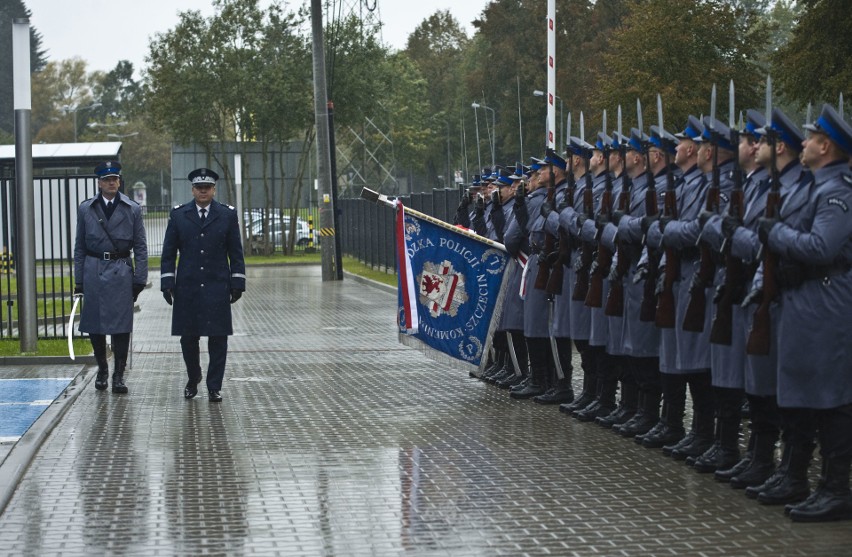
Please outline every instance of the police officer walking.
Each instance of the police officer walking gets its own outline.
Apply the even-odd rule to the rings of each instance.
[[[133,325],[133,304],[147,283],[147,243],[140,205],[118,191],[121,184],[121,164],[115,161],[105,161],[95,168],[100,194],[83,202],[78,209],[74,255],[75,295],[83,295],[84,302],[78,330],[89,334],[98,368],[95,384],[96,390],[106,390],[109,373],[106,350],[106,334],[111,335],[115,362],[112,387],[113,393],[128,393],[124,375]],[[131,261],[131,250],[135,266]]]
[[[230,305],[238,301],[245,290],[245,268],[239,223],[235,209],[213,200],[218,175],[210,169],[198,168],[187,176],[192,185],[193,201],[176,207],[172,210],[164,239],[161,266],[161,290],[167,303],[174,304],[172,319],[172,335],[181,337],[181,346],[188,377],[183,396],[189,400],[197,395],[197,386],[202,379],[199,342],[201,336],[208,336],[209,363],[206,383],[209,402],[220,402],[227,354],[228,336],[233,333]],[[180,262],[176,272],[176,260],[180,252]]]

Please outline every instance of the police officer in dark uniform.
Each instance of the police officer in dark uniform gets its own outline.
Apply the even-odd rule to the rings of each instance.
[[[206,381],[209,401],[218,402],[222,400],[221,391],[226,362],[228,338],[233,332],[230,305],[238,301],[245,290],[246,280],[240,229],[235,208],[218,203],[213,199],[218,175],[210,169],[200,167],[189,174],[194,201],[176,207],[172,210],[164,239],[161,266],[161,290],[167,303],[174,306],[172,321],[172,335],[181,336],[181,347],[189,378],[183,394],[187,400],[195,397],[202,377],[200,362],[199,344],[200,336],[207,336],[210,359]],[[176,274],[175,264],[179,252],[180,262]]]
[[[95,384],[97,390],[107,389],[109,374],[106,351],[106,334],[111,335],[115,362],[112,391],[116,393],[128,393],[124,375],[133,325],[133,303],[145,287],[147,280],[147,243],[140,205],[118,191],[121,184],[121,164],[115,161],[105,161],[95,168],[100,194],[81,203],[78,211],[74,255],[75,295],[84,295],[79,330],[89,334],[98,368]],[[132,250],[135,266],[130,260]]]

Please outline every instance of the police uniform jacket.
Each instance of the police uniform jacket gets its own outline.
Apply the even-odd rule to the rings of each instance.
[[[245,268],[240,230],[236,212],[232,207],[221,204],[213,200],[208,208],[209,212],[203,224],[200,219],[195,201],[179,206],[172,210],[164,239],[161,266],[161,290],[173,289],[174,309],[172,316],[172,336],[223,336],[233,334],[230,300],[230,289],[244,291],[246,286]],[[179,253],[180,259],[176,270],[176,260]]]
[[[500,319],[498,330],[523,330],[523,301],[520,296],[521,279],[523,270],[517,258],[513,258],[509,264],[507,272],[509,277],[504,298],[502,313]],[[505,220],[505,230],[507,230],[514,219],[513,207],[515,202],[514,196],[501,206]],[[491,225],[488,231],[493,235],[492,240],[501,241],[505,238],[501,233],[499,239],[496,232]]]
[[[606,316],[607,322],[607,329],[606,352],[612,355],[626,355],[624,344],[624,323],[623,316]],[[614,233],[607,235],[607,231],[617,230],[614,224],[610,222],[605,225],[600,234],[600,241],[612,254],[610,273],[605,279],[604,283],[605,291],[603,299],[603,307],[605,311],[609,294],[611,278],[618,262],[618,250]],[[612,181],[613,192],[612,190],[613,210],[618,209],[618,201],[624,187],[623,174],[617,177],[613,176]],[[630,201],[628,196],[627,204]]]
[[[540,187],[527,196],[526,203],[529,219],[529,244],[532,252],[528,258],[526,273],[526,296],[524,300],[524,333],[526,337],[537,338],[545,338],[551,335],[548,319],[549,311],[549,303],[546,291],[542,289],[536,289],[534,285],[538,274],[540,253],[545,241],[545,218],[541,216],[541,207],[546,200],[549,187]],[[559,198],[554,194],[554,199]]]
[[[609,270],[601,269],[594,272],[603,273],[601,307],[589,307],[590,319],[590,345],[597,346],[604,346],[608,345],[609,327],[609,319],[604,313],[606,299],[609,289],[609,285],[606,279]],[[603,196],[606,187],[607,173],[603,172],[593,180],[593,196],[594,210],[596,215],[600,213]],[[595,245],[596,254],[598,249],[598,231],[594,218],[585,221],[581,230],[581,237]],[[597,266],[597,257],[594,258],[593,267]],[[614,205],[614,199],[610,200]]]
[[[810,187],[791,193],[782,206],[780,223],[771,230],[768,243],[772,252],[779,254],[782,266],[786,263],[799,264],[806,274],[799,286],[782,286],[778,339],[778,406],[829,409],[852,403],[852,345],[849,341],[849,318],[852,313],[852,257],[852,176],[846,162],[830,164],[813,172],[814,180]]]
[[[744,215],[743,226],[737,228],[732,239],[731,254],[753,265],[759,264],[758,258],[761,246],[757,231],[758,219],[764,216],[767,198],[771,185],[768,171],[764,170],[759,175],[756,171],[754,178],[757,182]],[[777,396],[777,339],[779,307],[774,301],[770,307],[770,334],[774,337],[770,343],[770,353],[766,355],[746,355],[745,389],[748,394],[759,396]],[[811,173],[795,160],[782,170],[778,176],[782,202],[794,191],[808,188],[813,179]],[[745,317],[744,330],[746,342],[752,325],[756,305],[751,305],[744,309]],[[758,268],[751,289],[762,287],[762,274]]]
[[[580,248],[572,249],[570,262],[564,273],[562,294],[556,298],[555,313],[555,322],[559,323],[559,328],[562,336],[571,338],[575,340],[589,340],[591,333],[591,317],[589,309],[583,301],[572,301],[573,292],[576,282],[578,269],[580,265]],[[585,174],[575,180],[575,188],[573,204],[563,209],[559,215],[559,226],[571,239],[573,246],[580,246],[581,234],[581,225],[578,218],[585,213],[583,200],[585,191],[588,186]],[[592,191],[594,197],[594,183],[592,179]]]
[[[78,207],[74,257],[75,284],[82,285],[85,296],[79,326],[80,331],[92,334],[117,334],[133,332],[133,284],[145,285],[147,281],[147,250],[146,235],[140,207],[136,202],[119,192],[113,202],[117,204],[109,220],[105,217],[99,195],[85,201]],[[124,254],[133,251],[133,263],[129,257],[113,258],[104,254],[116,253]]]

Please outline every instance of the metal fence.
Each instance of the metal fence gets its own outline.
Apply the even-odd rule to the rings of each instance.
[[[339,199],[341,241],[343,253],[359,260],[372,268],[396,271],[394,211],[388,207],[356,198]],[[435,189],[430,193],[417,193],[399,198],[405,206],[419,211],[446,222],[453,222],[459,199],[459,189]]]

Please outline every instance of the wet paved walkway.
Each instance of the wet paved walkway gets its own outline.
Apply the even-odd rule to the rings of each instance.
[[[351,280],[322,284],[319,267],[250,268],[247,294],[234,306],[236,335],[232,338],[222,404],[209,404],[203,390],[194,401],[182,399],[184,376],[178,341],[169,336],[170,313],[155,287],[141,294],[128,397],[95,391],[88,368],[87,384],[43,445],[0,519],[0,555],[303,555],[308,556],[631,555],[852,555],[852,523],[806,525],[790,523],[779,508],[766,508],[708,477],[592,424],[582,424],[549,407],[509,399],[506,392],[434,365],[417,351],[396,344],[394,294]]]

